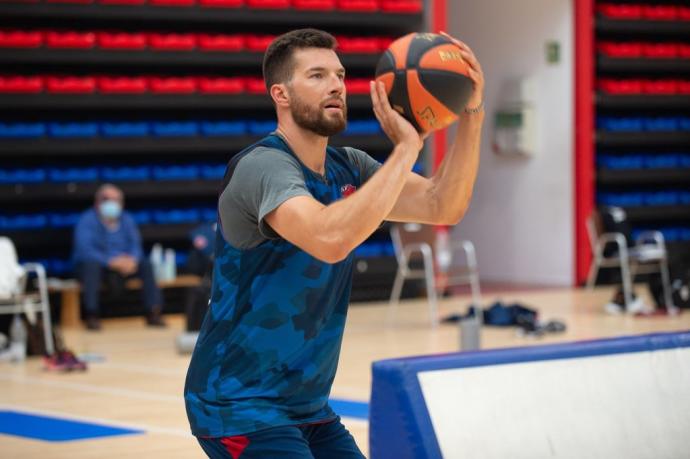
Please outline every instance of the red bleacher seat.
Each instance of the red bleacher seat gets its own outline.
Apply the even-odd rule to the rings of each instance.
[[[677,7],[678,11],[678,19],[681,20],[686,21],[690,21],[690,6],[679,6]]]
[[[147,44],[146,35],[142,33],[104,32],[97,32],[97,43],[100,48],[105,49],[139,50],[146,49]]]
[[[48,3],[59,3],[78,4],[89,4],[93,3],[94,0],[45,0],[47,4]]]
[[[606,3],[597,5],[597,11],[601,14],[612,19],[631,20],[641,19],[642,15],[642,6],[635,4],[613,4]]]
[[[148,46],[154,50],[165,51],[188,51],[196,49],[196,35],[189,33],[185,34],[163,33],[148,33]]]
[[[379,4],[377,0],[337,0],[337,8],[344,11],[372,12],[379,10]]]
[[[378,38],[374,37],[353,37],[339,36],[337,38],[340,51],[344,53],[378,53],[380,50],[380,44]]]
[[[385,12],[396,13],[420,13],[423,9],[423,4],[421,0],[381,0],[380,5],[380,9]]]
[[[598,42],[597,47],[599,52],[605,55],[616,58],[639,58],[642,54],[643,44],[639,42]]]
[[[602,91],[611,94],[638,94],[642,93],[643,85],[643,81],[639,79],[628,79],[624,80],[610,79],[599,79],[597,86]]]
[[[690,44],[684,43],[678,43],[677,46],[678,52],[678,56],[685,59],[690,59]]]
[[[148,78],[149,87],[152,93],[167,94],[188,94],[196,92],[197,86],[197,80],[193,77],[160,77],[154,76]]]
[[[111,5],[142,5],[146,3],[146,0],[98,0],[100,4]]]
[[[314,10],[329,11],[335,9],[336,5],[336,0],[293,0],[292,3],[293,8],[300,10]]]
[[[47,76],[45,79],[45,86],[48,93],[59,94],[69,93],[74,94],[89,94],[95,92],[96,88],[96,79],[91,76]]]
[[[260,9],[288,9],[290,6],[290,0],[247,0],[246,3],[247,7],[251,8]]]
[[[643,5],[642,8],[642,14],[643,18],[648,20],[669,21],[673,21],[677,19],[677,10],[675,6],[671,5]]]
[[[245,88],[247,92],[254,94],[263,94],[267,93],[267,91],[263,78],[259,77],[245,77]]]
[[[146,93],[148,89],[148,84],[146,78],[137,76],[132,77],[124,76],[102,76],[97,78],[97,85],[99,92],[106,94],[120,94],[124,93],[135,94],[139,94]]]
[[[681,94],[690,95],[690,80],[680,80],[678,83],[678,92]]]
[[[198,45],[201,50],[210,51],[217,51],[234,52],[243,50],[245,41],[243,35],[222,35],[198,34]]]
[[[75,49],[90,49],[94,47],[96,43],[96,34],[92,32],[64,31],[46,31],[45,36],[45,45],[50,48]]]
[[[349,79],[346,79],[345,83],[348,94],[368,94],[370,91],[370,79],[364,78],[353,78]]]
[[[178,6],[182,7],[189,6],[193,6],[196,4],[196,0],[148,0],[148,4],[155,6]]]
[[[393,37],[380,37],[378,38],[379,42],[379,45],[380,51],[384,51],[397,39]]]
[[[237,77],[198,77],[198,85],[200,92],[205,93],[230,94],[236,94],[244,92],[244,86],[245,86],[243,78]]]
[[[43,91],[43,81],[41,77],[35,76],[0,76],[0,92],[5,93],[39,93]]]
[[[44,42],[44,34],[39,31],[6,30],[5,30],[0,30],[0,47],[5,48],[38,48],[42,46]]]
[[[659,94],[670,95],[678,93],[678,82],[675,80],[670,80],[667,79],[663,80],[645,80],[643,83],[643,92],[649,94]]]
[[[244,6],[244,0],[198,0],[200,6],[204,7],[219,8],[238,8]]]
[[[643,56],[651,58],[657,58],[661,59],[674,58],[678,57],[678,46],[674,43],[644,43],[642,49]]]
[[[267,49],[270,44],[276,37],[275,35],[245,35],[245,44],[248,50],[256,52],[263,52]]]

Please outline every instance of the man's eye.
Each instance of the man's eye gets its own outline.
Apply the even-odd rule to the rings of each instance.
[[[322,75],[320,74],[314,74],[310,77],[312,78],[316,78],[318,79],[322,78]]]

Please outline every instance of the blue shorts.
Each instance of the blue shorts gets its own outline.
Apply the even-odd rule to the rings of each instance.
[[[271,428],[248,434],[230,437],[197,437],[198,441],[206,454],[212,459],[259,459],[270,458],[293,459],[364,459],[352,436],[338,419],[319,423]]]

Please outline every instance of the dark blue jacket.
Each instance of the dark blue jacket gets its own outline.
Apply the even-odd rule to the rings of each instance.
[[[139,261],[143,255],[141,237],[136,224],[129,213],[123,212],[120,218],[120,225],[116,230],[112,231],[107,228],[99,218],[96,210],[92,208],[83,213],[75,228],[73,246],[73,261],[78,263],[95,261],[106,267],[109,260],[118,255],[127,254]]]

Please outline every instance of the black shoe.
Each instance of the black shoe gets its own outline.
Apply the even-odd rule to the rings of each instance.
[[[154,308],[148,315],[146,319],[147,325],[151,327],[158,327],[162,328],[167,326],[162,316],[160,308]]]
[[[95,331],[100,331],[102,327],[99,318],[95,316],[88,316],[86,319],[86,327],[88,330]]]

